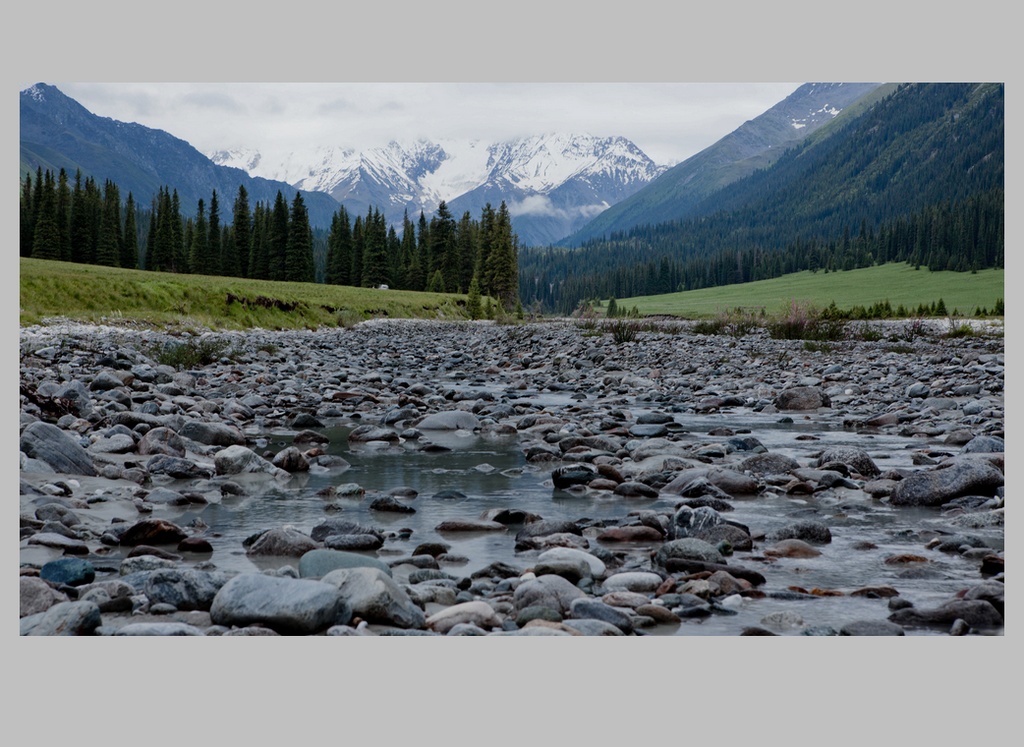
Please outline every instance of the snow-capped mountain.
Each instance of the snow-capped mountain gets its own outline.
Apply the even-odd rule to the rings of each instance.
[[[293,153],[273,163],[254,150],[219,151],[208,155],[214,163],[240,168],[252,175],[288,183],[299,189],[326,192],[345,206],[350,215],[365,214],[371,206],[380,209],[391,223],[400,226],[405,210],[414,221],[421,210],[429,217],[443,200],[457,219],[467,210],[475,219],[488,201],[495,208],[504,200],[512,216],[514,227],[523,245],[549,244],[575,231],[597,214],[645,186],[668,167],[659,167],[631,141],[621,137],[597,137],[586,134],[552,133],[493,143],[451,140],[399,142],[394,140],[384,147],[360,152],[333,146],[322,147],[310,154]]]

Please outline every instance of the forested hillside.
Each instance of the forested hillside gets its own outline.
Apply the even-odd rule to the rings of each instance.
[[[216,191],[199,200],[189,216],[176,189],[161,186],[150,205],[142,206],[109,179],[101,186],[78,171],[72,179],[62,168],[57,175],[39,168],[22,181],[20,207],[20,257],[179,273],[371,287],[386,286],[395,289],[469,294],[473,297],[490,296],[509,310],[517,305],[518,245],[504,201],[496,210],[487,203],[477,221],[466,211],[458,221],[443,202],[429,221],[422,211],[416,224],[406,215],[401,239],[376,207],[352,217],[342,205],[335,211],[329,230],[313,229],[302,193],[296,190],[290,204],[279,190],[273,202],[256,201],[253,205],[244,186],[240,186],[229,209],[222,208]]]
[[[763,279],[801,270],[840,270],[899,260],[932,269],[970,270],[1003,265],[1004,102],[1002,84],[957,84],[904,84],[843,127],[823,129],[771,165],[703,199],[690,219],[637,227],[573,249],[527,249],[520,254],[520,284],[523,303],[549,311],[569,312],[585,299],[647,295]]]

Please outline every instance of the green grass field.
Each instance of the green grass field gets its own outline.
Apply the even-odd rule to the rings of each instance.
[[[35,324],[48,317],[63,317],[86,322],[131,322],[144,326],[161,327],[179,325],[226,329],[287,329],[343,326],[370,318],[467,319],[465,296],[349,287],[307,283],[294,283],[154,272],[22,258],[20,262],[20,325]]]
[[[976,273],[931,272],[924,268],[917,270],[903,263],[891,263],[881,266],[829,273],[806,271],[768,280],[662,295],[617,299],[618,309],[629,311],[635,306],[641,315],[672,315],[684,318],[707,318],[738,308],[759,310],[763,307],[768,314],[779,312],[792,302],[823,308],[834,302],[841,309],[889,302],[894,309],[901,304],[908,309],[916,309],[921,303],[927,306],[942,299],[950,314],[957,310],[961,316],[972,316],[976,308],[992,310],[998,299],[1004,299],[1004,269],[983,270]]]

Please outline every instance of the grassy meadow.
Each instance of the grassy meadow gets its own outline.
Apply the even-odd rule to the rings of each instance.
[[[941,299],[951,315],[972,316],[976,308],[992,310],[998,299],[1005,299],[1004,269],[986,269],[973,274],[947,271],[933,272],[923,268],[918,270],[903,263],[891,263],[885,265],[830,273],[806,271],[768,280],[661,295],[616,299],[619,310],[630,310],[635,306],[641,315],[671,315],[683,318],[707,318],[738,308],[757,311],[763,308],[769,314],[780,313],[792,302],[825,309],[833,300],[839,309],[889,302],[894,309],[902,304],[907,310],[916,310],[919,305],[929,306]]]
[[[20,325],[36,324],[51,316],[93,323],[130,323],[149,327],[190,326],[223,329],[295,329],[345,326],[371,318],[468,319],[465,296],[336,286],[321,284],[267,281],[134,270],[73,263],[20,258]]]

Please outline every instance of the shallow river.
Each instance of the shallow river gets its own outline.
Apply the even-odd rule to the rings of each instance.
[[[411,444],[385,446],[348,443],[347,436],[357,422],[339,421],[317,431],[332,439],[326,450],[347,460],[351,467],[299,474],[284,484],[258,476],[245,476],[246,497],[226,496],[202,507],[158,509],[153,513],[183,526],[198,518],[208,525],[215,551],[210,559],[219,569],[241,571],[281,567],[282,559],[247,558],[242,541],[259,531],[289,524],[307,533],[325,517],[337,517],[379,529],[389,536],[382,549],[370,554],[386,561],[406,556],[420,543],[437,540],[451,545],[450,554],[465,558],[464,562],[442,562],[441,569],[461,578],[497,560],[527,569],[539,552],[515,552],[516,525],[503,532],[438,532],[435,527],[449,519],[476,519],[493,507],[521,509],[548,519],[619,519],[632,510],[670,511],[681,498],[665,494],[656,499],[626,498],[602,492],[572,493],[553,489],[549,472],[560,463],[529,464],[516,436],[479,436],[463,432],[431,432],[428,440],[451,450],[425,453]],[[890,586],[919,607],[932,607],[949,600],[957,591],[980,581],[978,561],[924,547],[933,533],[951,531],[939,509],[892,507],[858,490],[839,488],[808,496],[765,495],[731,500],[736,510],[723,515],[760,533],[808,517],[829,525],[833,538],[817,558],[768,560],[761,554],[769,543],[755,542],[754,552],[736,552],[727,563],[756,570],[766,577],[766,599],[746,599],[734,612],[644,630],[655,635],[734,635],[776,611],[799,613],[808,627],[830,626],[836,630],[849,621],[887,618],[887,599],[848,595],[851,591],[868,586]],[[676,416],[676,422],[696,440],[720,441],[706,433],[721,425],[756,437],[769,451],[786,454],[809,466],[811,454],[828,445],[850,444],[866,449],[881,469],[912,466],[911,450],[941,443],[838,429],[813,416],[782,424],[779,416],[750,413]],[[370,501],[398,487],[412,487],[418,495],[398,500],[416,509],[412,515],[369,510]],[[281,449],[291,443],[294,432],[265,433],[257,451]],[[843,591],[845,595],[796,599],[783,593],[790,587]],[[1002,550],[1003,531],[966,530],[962,533],[982,537],[993,549]],[[318,496],[323,488],[356,483],[366,494]],[[893,565],[885,560],[904,553],[927,557],[929,562]],[[946,634],[938,630],[907,630],[912,635]],[[465,497],[437,496],[445,491],[458,491]],[[597,529],[584,532],[593,546]],[[621,551],[622,542],[606,548]]]

